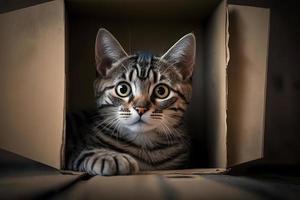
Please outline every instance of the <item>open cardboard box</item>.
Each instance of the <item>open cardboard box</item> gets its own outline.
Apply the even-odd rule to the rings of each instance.
[[[94,98],[92,84],[96,74],[94,63],[94,41],[98,28],[105,27],[113,33],[127,51],[132,53],[137,50],[149,49],[158,54],[164,53],[178,38],[193,30],[197,39],[197,61],[193,81],[193,99],[186,119],[194,142],[194,159],[196,168],[220,168],[225,169],[243,163],[264,158],[265,131],[264,127],[269,27],[269,9],[233,5],[228,5],[226,1],[193,1],[189,2],[183,1],[152,3],[146,0],[145,5],[134,1],[110,1],[101,1],[97,3],[72,0],[65,2],[61,0],[56,0],[0,14],[0,64],[1,68],[0,77],[1,96],[0,101],[0,147],[59,169],[64,169],[65,152],[65,114],[69,112],[93,107]],[[165,12],[171,7],[173,12]]]

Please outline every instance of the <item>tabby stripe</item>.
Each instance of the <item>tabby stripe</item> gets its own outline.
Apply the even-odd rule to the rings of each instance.
[[[116,107],[116,105],[112,104],[102,104],[101,106],[97,106],[97,107],[99,110],[104,108],[111,107]]]
[[[183,162],[185,162],[187,155],[188,154],[182,153],[172,160],[166,161],[168,162],[163,163],[158,166],[156,166],[156,169],[164,169],[168,168],[171,169],[173,167],[177,167],[178,165],[178,163]]]
[[[96,164],[98,160],[102,155],[97,155],[99,156],[95,157],[91,165],[91,169],[93,170],[95,165]]]
[[[121,78],[122,78],[126,80],[126,76],[125,73],[122,73]]]
[[[111,138],[112,140],[116,140],[118,142],[123,144],[120,145],[126,146],[130,146],[134,147],[138,149],[142,149],[143,148],[142,146],[135,143],[131,141],[124,139],[126,138],[121,138],[116,136],[112,134],[113,128],[111,128],[100,125],[100,126],[96,127],[98,128],[102,131],[105,131],[105,136]],[[159,144],[153,147],[149,147],[145,150],[152,151],[163,150],[171,147],[175,145],[177,145],[180,143],[177,141],[173,141],[175,142],[169,145],[167,144]],[[179,140],[182,138],[174,138]],[[118,132],[117,134],[119,134]]]
[[[94,150],[85,150],[81,152],[79,156],[76,156],[78,157],[74,160],[73,164],[73,168],[74,170],[78,170],[78,168],[80,165],[85,159],[85,158],[90,156],[96,153],[96,151]]]
[[[93,155],[86,157],[85,158],[82,162],[81,164],[81,168],[82,166],[85,171],[86,171],[90,169],[89,167],[89,163],[92,162],[95,155],[96,154],[98,153],[96,151]],[[80,168],[80,163],[79,166]]]
[[[119,164],[115,156],[113,157],[115,164],[116,168],[116,172],[119,172]]]
[[[148,69],[146,77],[144,77],[144,79],[148,79],[150,74],[150,69],[151,71],[153,67],[151,66],[152,67],[148,67]],[[150,64],[149,63],[149,65],[150,65]]]
[[[151,84],[149,84],[147,93],[150,94],[150,92]]]
[[[161,74],[159,82],[160,81],[167,79],[166,78],[163,74],[162,76]]]
[[[116,106],[120,106],[124,100],[120,98],[110,95],[107,97],[112,101],[112,105],[113,104]]]
[[[171,88],[172,91],[176,93],[184,100],[186,104],[190,104],[189,103],[183,94],[179,91]]]
[[[186,111],[182,108],[177,108],[173,107],[171,108],[167,108],[167,110],[172,110],[178,112],[176,111],[180,111],[184,113]]]
[[[159,108],[161,109],[165,109],[174,104],[177,100],[177,98],[175,97],[170,97],[172,98],[163,101],[159,103]]]
[[[165,162],[166,159],[160,160],[152,161],[153,158],[158,158],[160,155],[165,154],[165,157],[169,158],[169,156],[173,158],[174,150],[176,155],[179,150],[181,150],[180,153],[182,153],[186,150],[181,148],[183,147],[182,146],[178,147],[176,144],[175,148],[173,144],[173,146],[167,146],[163,149],[158,150],[153,151],[146,149],[144,151],[140,151],[142,150],[137,148],[133,148],[130,146],[125,146],[118,141],[112,141],[106,136],[108,135],[96,135],[96,137],[104,143],[110,147],[107,148],[110,148],[114,150],[119,151],[130,154],[132,156],[138,160],[139,160],[145,163],[157,165],[161,163]],[[168,150],[172,152],[163,152],[162,154],[162,152],[164,149],[164,151]],[[151,159],[146,159],[148,157]],[[102,137],[105,136],[106,138]],[[167,155],[170,154],[172,155]]]
[[[115,133],[112,133],[113,129],[114,128],[103,127],[102,126],[100,127],[104,129],[101,131],[105,131],[107,133],[104,133],[106,137],[108,137],[119,142],[120,142],[124,143],[122,145],[132,146],[136,148],[140,148],[142,147],[136,144],[131,141],[124,139],[126,138],[121,138],[114,135],[113,134]],[[118,131],[117,134],[119,134]]]
[[[121,138],[117,136],[113,133],[114,128],[112,128],[105,126],[107,124],[102,125],[102,124],[95,127],[98,128],[101,134],[101,131],[105,136],[117,141],[123,143],[122,145],[126,146],[132,146],[138,149],[143,149],[144,147],[124,138],[125,137]],[[174,140],[173,143],[157,143],[157,145],[153,147],[147,147],[146,149],[149,151],[163,150],[172,146],[180,144],[180,142],[185,138],[179,137],[175,137],[175,136],[171,138]],[[178,126],[183,124],[182,121]],[[120,133],[116,132],[117,135]]]
[[[152,70],[153,74],[154,83],[158,83],[157,82],[158,75],[156,71]]]
[[[104,167],[105,161],[105,159],[102,159],[101,166],[101,174],[103,174]]]
[[[134,70],[131,70],[129,76],[130,83],[132,80],[132,78]]]
[[[130,173],[134,172],[134,168],[133,167],[130,163],[131,163],[129,159],[128,160],[127,156],[123,156],[123,158],[125,158],[129,164],[130,172]]]
[[[132,101],[133,101],[134,97],[132,94],[129,96],[128,104],[129,103]]]
[[[152,69],[152,67],[148,67],[148,69],[141,68],[139,64],[136,65],[132,68],[135,68],[137,71],[138,77],[142,80],[144,80],[148,78],[150,73],[150,69]]]
[[[179,151],[170,156],[166,157],[168,158],[152,163],[155,165],[153,166],[161,165],[168,162],[172,161],[177,158],[181,156],[182,154],[186,153],[186,149],[181,150],[183,151]]]
[[[97,93],[96,98],[98,98],[102,96],[105,92],[107,90],[111,89],[115,87],[115,85],[110,85],[112,86],[108,86],[103,89]]]
[[[138,74],[139,78],[143,79],[146,78],[145,75],[147,72],[146,70],[148,70],[144,68],[146,67],[141,68],[141,67],[138,63],[137,65],[140,70],[140,74],[139,75]]]
[[[122,149],[122,148],[116,146],[108,142],[106,142],[108,141],[104,139],[98,135],[95,135],[95,136],[99,142],[109,149],[119,152],[130,153],[128,152],[127,151]]]

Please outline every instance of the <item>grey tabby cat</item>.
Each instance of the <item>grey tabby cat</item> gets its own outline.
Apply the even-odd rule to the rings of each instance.
[[[95,81],[94,86],[98,111],[96,115],[91,115],[92,123],[83,120],[82,124],[88,124],[72,135],[72,141],[69,146],[68,168],[72,170],[85,171],[92,175],[123,175],[136,173],[140,170],[173,169],[185,166],[189,153],[189,137],[183,128],[182,119],[191,98],[192,89],[191,78],[194,66],[196,43],[194,33],[187,34],[176,43],[162,56],[158,57],[146,52],[142,52],[132,55],[127,54],[116,39],[106,29],[100,29],[97,35],[95,49],[96,66],[99,76]]]

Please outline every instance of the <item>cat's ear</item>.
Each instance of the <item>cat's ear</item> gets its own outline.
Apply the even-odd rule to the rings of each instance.
[[[171,64],[175,65],[177,69],[181,74],[184,80],[190,78],[192,75],[193,70],[195,61],[196,44],[196,40],[194,34],[190,33],[184,36],[173,45],[161,58]]]
[[[103,28],[99,28],[96,38],[95,47],[95,54],[96,66],[98,73],[102,76],[106,76],[106,73],[108,69],[112,67],[112,64],[127,56],[127,54],[124,50],[120,44],[116,39],[110,32]]]

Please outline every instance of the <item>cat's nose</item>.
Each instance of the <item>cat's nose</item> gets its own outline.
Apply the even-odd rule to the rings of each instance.
[[[143,107],[135,107],[133,108],[137,111],[140,116],[142,116],[148,109],[149,108]]]

